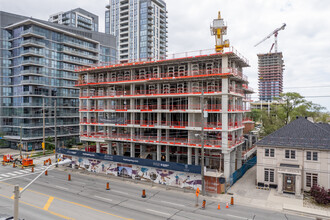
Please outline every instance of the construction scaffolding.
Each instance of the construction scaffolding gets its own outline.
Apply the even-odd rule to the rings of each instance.
[[[82,141],[92,141],[98,143],[93,151],[132,157],[196,165],[201,164],[201,133],[203,128],[206,135],[204,139],[206,176],[212,176],[212,172],[227,178],[241,165],[242,145],[245,141],[243,135],[244,123],[251,120],[245,115],[250,111],[249,96],[253,91],[248,85],[247,77],[242,74],[242,69],[248,66],[247,61],[234,49],[225,52],[194,56],[190,56],[175,58],[164,60],[100,66],[78,70],[79,78],[77,86],[80,87],[80,136]],[[203,125],[201,116],[202,110],[208,114]],[[204,102],[200,103],[202,94]],[[100,147],[101,142],[104,146]]]

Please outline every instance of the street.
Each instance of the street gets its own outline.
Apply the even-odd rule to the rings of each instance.
[[[260,209],[253,209],[249,207],[235,205],[227,208],[225,203],[220,203],[220,210],[218,210],[218,202],[213,198],[200,196],[199,201],[199,206],[195,207],[196,198],[194,193],[186,193],[176,190],[166,190],[165,188],[157,186],[146,186],[113,178],[98,177],[93,174],[87,175],[73,172],[68,168],[66,172],[61,169],[55,168],[48,171],[48,176],[43,175],[22,194],[19,207],[20,219],[30,220],[31,219],[100,219],[139,219],[143,220],[166,219],[180,220],[195,219],[211,220],[212,219],[272,219],[280,220],[309,219],[301,216],[285,215],[283,213]],[[8,166],[0,166],[0,213],[5,214],[12,215],[13,211],[13,193],[14,185],[17,184],[22,188],[28,184],[34,177],[44,169],[41,165],[35,168],[35,173],[31,173],[31,167],[24,170],[7,165]],[[204,198],[206,201],[206,208],[202,210],[201,206]],[[146,198],[142,198],[142,189],[146,189]],[[106,183],[110,182],[110,190],[106,190]],[[68,181],[68,173],[71,173],[71,181]]]

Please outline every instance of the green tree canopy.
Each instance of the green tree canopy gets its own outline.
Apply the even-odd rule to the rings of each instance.
[[[298,93],[294,92],[290,92],[288,93],[282,93],[279,98],[275,99],[279,101],[272,104],[269,112],[265,110],[252,111],[251,115],[254,120],[258,119],[260,114],[260,120],[263,124],[263,128],[261,134],[263,136],[267,135],[277,130],[291,121],[296,119],[297,116],[308,117],[312,117],[314,121],[318,121],[327,122],[329,114],[323,113],[320,111],[326,109],[319,105],[306,100],[305,98]]]

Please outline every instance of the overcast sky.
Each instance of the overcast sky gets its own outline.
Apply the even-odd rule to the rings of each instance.
[[[287,24],[286,29],[279,32],[278,40],[279,50],[283,52],[285,65],[284,78],[284,92],[297,91],[309,100],[322,105],[330,112],[330,21],[329,17],[330,7],[330,1],[326,0],[166,0],[168,13],[168,38],[169,54],[188,51],[213,48],[215,43],[214,37],[210,35],[209,27],[213,19],[217,17],[217,12],[220,11],[228,26],[228,33],[227,37],[235,48],[249,60],[251,67],[245,68],[244,73],[249,77],[250,85],[255,91],[253,98],[257,99],[258,95],[257,72],[257,54],[268,52],[273,42],[273,37],[256,47],[253,46],[260,41],[283,23]],[[99,16],[100,24],[100,31],[104,32],[104,16],[105,6],[110,1],[102,0],[0,0],[0,10],[19,14],[27,16],[47,20],[50,15],[61,11],[65,11],[79,7],[89,11]],[[309,96],[327,96],[329,97],[307,98]]]

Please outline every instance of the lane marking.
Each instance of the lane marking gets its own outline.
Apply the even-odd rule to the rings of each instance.
[[[49,198],[44,207],[43,208],[44,210],[48,210],[50,206],[54,199],[54,197],[49,197]]]
[[[185,206],[185,205],[174,203],[166,201],[161,201],[161,202],[174,205],[179,206]]]
[[[115,190],[111,190],[111,191],[123,194],[128,195],[128,193],[127,192],[123,192]]]
[[[96,212],[102,213],[108,215],[121,219],[128,220],[135,220],[132,218],[128,218],[124,217],[114,214],[100,210],[93,208],[89,206],[77,203],[63,199],[56,197],[53,198],[57,200],[58,200],[71,204],[75,205],[92,210]],[[72,218],[70,218],[59,214],[51,211],[47,210],[47,212],[65,219],[75,220]],[[37,194],[43,195],[49,197],[51,196],[40,192],[38,192],[33,190],[27,189],[27,191],[33,192]],[[31,204],[26,203],[22,201],[20,201],[20,202],[37,208],[43,210],[43,208],[38,207]],[[3,182],[1,181],[0,183],[7,185],[13,186],[14,185],[9,183]],[[2,196],[10,199],[11,198],[0,194],[0,196]]]
[[[45,210],[42,208],[26,202],[20,200],[19,202],[26,205],[39,209],[43,210],[61,218],[69,220],[74,220],[76,219],[72,218],[62,215],[58,213],[53,212],[48,210]],[[8,199],[11,199],[11,197],[0,194],[0,196]]]
[[[152,212],[159,213],[165,215],[171,215],[171,214],[158,211],[150,209],[145,209]]]
[[[98,198],[109,201],[113,201],[114,200],[110,199],[98,196],[93,196],[97,198]]]
[[[227,216],[241,219],[245,219],[245,220],[249,218],[233,215],[229,214],[226,214]]]
[[[68,188],[63,187],[55,185],[53,186],[60,189],[69,190]]]

